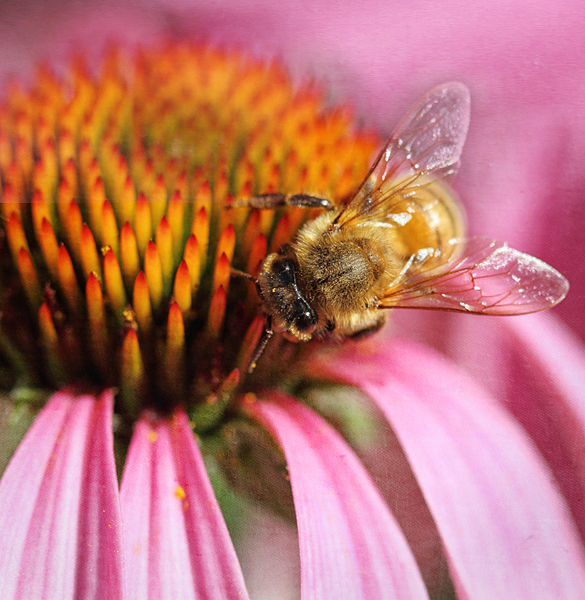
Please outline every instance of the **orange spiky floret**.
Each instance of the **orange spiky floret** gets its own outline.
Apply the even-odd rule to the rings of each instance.
[[[0,331],[34,368],[35,384],[52,387],[69,383],[116,387],[120,392],[119,414],[134,417],[144,405],[169,412],[177,402],[205,408],[210,398],[227,395],[246,385],[247,367],[264,326],[258,296],[249,282],[231,276],[232,267],[256,274],[267,252],[290,240],[311,212],[300,209],[259,211],[231,205],[254,194],[276,191],[286,193],[301,192],[333,198],[349,193],[365,173],[377,140],[371,135],[356,132],[347,109],[324,109],[315,87],[295,88],[280,64],[267,65],[238,53],[185,44],[140,52],[130,60],[117,50],[107,57],[97,76],[78,59],[62,81],[47,68],[41,70],[29,91],[15,85],[0,104],[0,216]],[[0,353],[0,367],[8,359]]]

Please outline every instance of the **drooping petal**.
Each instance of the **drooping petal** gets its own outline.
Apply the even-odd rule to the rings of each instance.
[[[113,396],[108,390],[97,399],[88,395],[77,396],[68,392],[57,392],[43,409],[16,452],[0,483],[0,535],[3,541],[0,556],[0,598],[121,598],[123,593],[120,514],[113,449],[112,430]]]
[[[258,401],[244,404],[248,414],[262,423],[272,432],[284,451],[288,465],[298,526],[301,564],[301,591],[303,599],[338,598],[423,598],[427,596],[418,568],[401,532],[370,478],[353,452],[337,433],[315,413],[290,397],[278,392],[270,392],[269,401]]]
[[[243,577],[225,524],[206,473],[202,457],[184,413],[179,412],[169,420],[150,421],[148,415],[144,415],[136,425],[129,451],[121,486],[122,513],[125,529],[125,556],[130,577],[129,597],[144,600],[148,598],[165,599],[188,598],[217,599],[247,598]]]
[[[547,597],[580,598],[585,588],[585,561],[574,524],[546,466],[524,433],[506,412],[463,374],[429,351],[408,342],[385,343],[367,357],[347,350],[319,365],[312,364],[312,372],[320,371],[356,385],[370,395],[386,416],[399,438],[435,520],[449,558],[455,584],[461,596],[475,598],[526,598]]]
[[[447,326],[442,330],[443,347],[457,363],[461,364],[488,387],[489,391],[505,405],[529,434],[550,466],[571,509],[582,536],[585,541],[585,506],[583,502],[585,495],[585,350],[578,337],[552,312],[513,319],[456,319],[446,315]]]
[[[526,429],[550,465],[570,506],[583,539],[585,539],[585,418],[585,350],[578,340],[555,315],[545,314],[522,319],[506,319],[503,324],[504,346],[509,352],[510,384],[507,393],[507,400],[515,416]]]

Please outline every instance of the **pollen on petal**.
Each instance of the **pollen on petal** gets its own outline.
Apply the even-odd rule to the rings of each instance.
[[[180,500],[184,500],[186,498],[186,494],[184,488],[180,485],[175,488],[175,494],[176,498]]]

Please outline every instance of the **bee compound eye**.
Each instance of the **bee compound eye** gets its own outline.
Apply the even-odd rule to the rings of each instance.
[[[274,274],[277,275],[280,285],[286,285],[291,284],[295,282],[295,277],[294,266],[290,260],[285,259],[283,260],[277,260],[273,262],[271,269]]]
[[[306,332],[311,329],[316,325],[318,320],[316,314],[310,306],[303,300],[299,299],[294,302],[292,306],[292,310],[294,315],[294,326],[301,332]]]

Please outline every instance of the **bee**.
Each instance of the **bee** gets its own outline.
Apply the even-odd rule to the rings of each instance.
[[[569,282],[548,264],[491,239],[465,237],[463,210],[447,181],[457,170],[470,121],[470,95],[466,86],[458,82],[448,82],[431,89],[420,103],[400,122],[379,154],[357,191],[346,200],[337,203],[306,194],[264,194],[247,199],[243,205],[260,209],[290,206],[323,209],[322,213],[302,226],[293,242],[268,255],[262,263],[257,279],[242,273],[255,283],[266,319],[265,331],[257,346],[250,366],[252,370],[274,332],[284,334],[287,338],[304,342],[316,338],[358,338],[375,332],[383,325],[388,309],[407,308],[434,309],[488,315],[518,315],[547,309],[561,301],[568,292]]]

